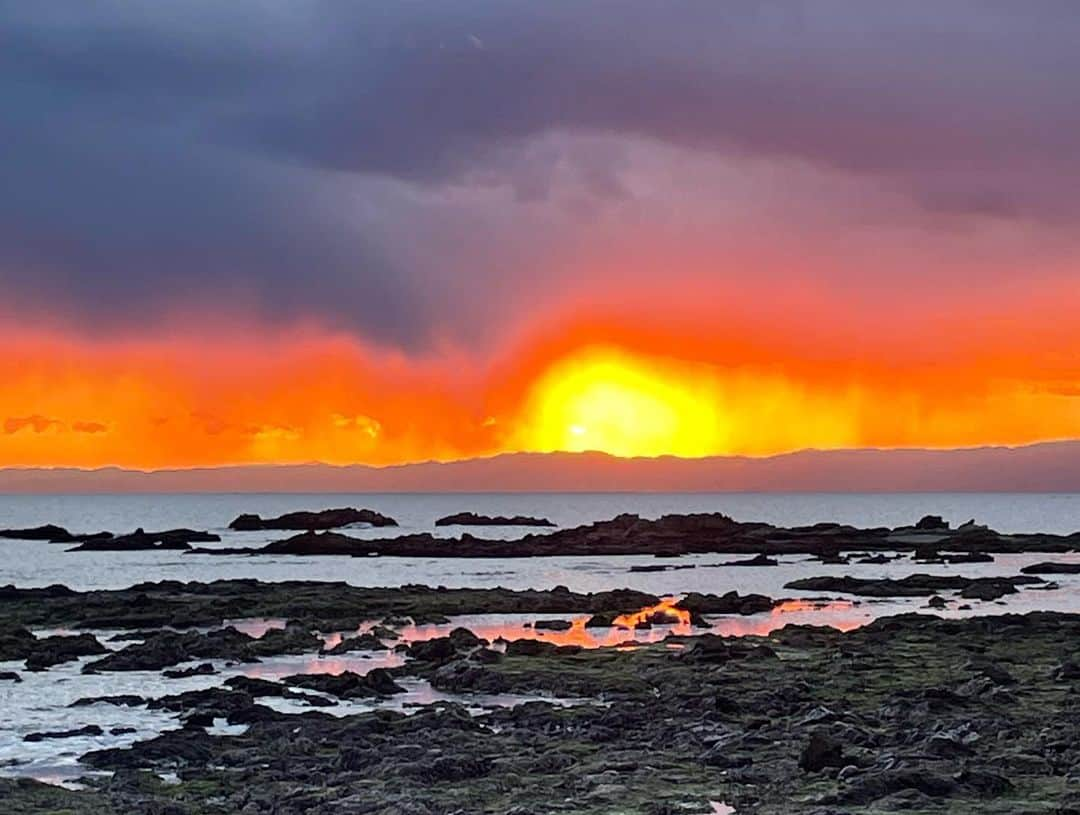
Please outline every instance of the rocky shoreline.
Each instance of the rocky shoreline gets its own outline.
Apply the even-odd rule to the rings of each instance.
[[[849,633],[818,627],[788,626],[767,637],[674,636],[650,646],[589,649],[522,640],[499,650],[464,629],[410,650],[410,659],[397,669],[358,675],[286,677],[283,681],[231,680],[216,688],[155,699],[121,699],[118,703],[172,711],[180,717],[180,727],[127,748],[90,751],[81,763],[112,775],[86,778],[87,790],[71,791],[24,780],[0,780],[6,813],[152,813],[375,813],[379,815],[449,815],[453,813],[628,813],[650,815],[709,812],[710,802],[725,802],[741,815],[913,812],[1066,814],[1080,808],[1080,615],[1032,613],[954,620],[912,614],[881,619]],[[387,709],[336,717],[321,711],[337,699],[391,697],[408,676],[422,677],[449,693],[543,693],[581,698],[570,707],[536,702],[472,713],[456,702],[421,706],[409,715]],[[290,695],[319,699],[308,713],[280,714],[259,700]],[[207,731],[218,718],[243,731],[226,736]],[[30,605],[49,606],[53,597],[15,600],[26,617]]]
[[[120,590],[0,587],[0,656],[4,693],[17,694],[52,677],[85,680],[100,690],[73,700],[54,725],[23,733],[27,749],[78,744],[85,789],[65,789],[22,778],[0,778],[0,809],[6,813],[164,814],[551,815],[704,815],[721,802],[740,815],[873,815],[893,813],[1080,813],[1080,615],[1054,613],[1002,614],[999,604],[1018,592],[1053,589],[1076,573],[1072,560],[1051,556],[1076,550],[1080,536],[1004,535],[969,524],[954,530],[932,516],[900,529],[859,529],[831,524],[792,528],[740,523],[719,514],[643,520],[634,516],[509,541],[421,536],[369,540],[309,531],[266,547],[279,554],[316,541],[340,554],[448,552],[490,557],[511,547],[537,554],[731,554],[716,564],[656,563],[657,568],[777,569],[777,556],[803,555],[822,564],[951,563],[947,574],[825,574],[772,583],[801,597],[690,591],[670,599],[634,589],[593,591],[405,586],[366,589],[342,582],[234,580],[145,582]],[[783,623],[784,607],[808,603],[809,592],[818,603],[846,594],[848,606],[901,597],[936,610],[981,603],[996,615],[955,619],[916,614],[856,619],[854,631]],[[967,567],[1013,552],[1046,552],[1048,559],[994,577]],[[477,622],[500,614],[528,620],[509,639]],[[720,637],[708,628],[738,619],[756,636]],[[138,533],[158,547],[198,532]],[[172,723],[132,735],[132,716]],[[81,545],[109,547],[110,537],[69,535]],[[275,672],[244,674],[241,667],[276,660]],[[102,708],[126,711],[120,720],[87,715]],[[242,630],[241,622],[274,621],[268,628]],[[409,694],[425,687],[444,702]],[[50,540],[57,527],[43,527],[38,540]]]

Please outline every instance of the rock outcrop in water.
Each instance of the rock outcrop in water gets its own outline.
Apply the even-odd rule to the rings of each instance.
[[[71,636],[58,635],[43,637],[38,637],[26,628],[18,627],[0,627],[0,661],[24,660],[26,671],[39,671],[46,670],[56,665],[75,660],[81,657],[107,653],[108,649],[91,634],[87,633]]]
[[[157,532],[145,532],[141,527],[126,535],[102,537],[92,537],[84,540],[80,545],[68,550],[74,552],[101,551],[176,550],[184,551],[190,549],[190,543],[220,542],[221,537],[213,533],[188,529],[174,529]]]
[[[985,553],[1046,552],[1050,553],[1080,551],[1080,533],[1065,536],[1040,534],[1006,535],[970,523],[953,530],[923,518],[917,526],[863,529],[831,523],[785,528],[763,523],[738,522],[723,514],[707,514],[670,515],[651,521],[628,513],[607,521],[508,540],[485,539],[466,533],[455,539],[440,538],[427,533],[363,540],[339,533],[311,534],[316,527],[304,526],[306,533],[259,548],[194,550],[206,554],[279,554],[428,557],[491,557],[653,555],[658,556],[717,553],[759,556],[808,555],[830,562],[842,561],[845,552],[914,552],[927,559],[985,560]],[[746,565],[769,565],[762,559]]]
[[[94,533],[87,533],[73,534],[63,527],[52,524],[48,524],[39,527],[15,529],[8,529],[0,530],[0,538],[23,540],[45,541],[51,543],[74,543],[93,540],[112,538],[112,533],[105,531]]]
[[[516,526],[555,527],[554,523],[546,518],[517,515],[511,517],[503,516],[492,516],[482,515],[471,512],[462,512],[438,518],[435,522],[436,527],[455,525],[482,526]]]
[[[784,588],[804,591],[833,592],[870,597],[914,597],[934,595],[944,591],[957,591],[962,598],[970,599],[993,600],[1017,592],[1017,586],[1044,583],[1040,578],[1028,576],[971,578],[949,575],[913,574],[900,579],[886,579],[858,578],[850,576],[827,576],[806,578],[788,582]]]
[[[299,531],[332,529],[361,523],[376,527],[392,527],[398,525],[395,519],[369,509],[339,508],[314,512],[306,511],[290,512],[274,518],[264,519],[256,514],[244,514],[239,516],[230,523],[229,528],[238,531],[274,530],[295,530]]]

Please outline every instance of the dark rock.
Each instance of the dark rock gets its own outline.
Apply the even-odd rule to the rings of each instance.
[[[1080,574],[1080,562],[1041,562],[1024,567],[1020,571],[1024,574],[1034,575],[1043,574]]]
[[[736,566],[759,567],[777,566],[779,563],[776,559],[768,557],[765,553],[760,553],[746,560],[732,561],[721,564],[723,566]]]
[[[392,675],[384,669],[375,669],[362,676],[352,672],[345,672],[337,675],[325,674],[303,674],[286,677],[283,681],[287,684],[321,692],[343,699],[368,698],[379,696],[387,696],[406,692],[394,680]]]
[[[220,541],[220,537],[213,533],[188,529],[175,529],[156,532],[146,532],[139,527],[132,534],[84,539],[80,545],[69,550],[73,552],[92,551],[184,550],[189,550],[191,543]]]
[[[25,736],[23,740],[26,742],[40,742],[46,740],[60,739],[84,736],[99,736],[103,735],[103,730],[96,725],[88,725],[84,727],[62,731],[39,732],[31,733]]]
[[[1018,593],[1014,583],[1007,579],[985,578],[974,580],[960,591],[960,596],[965,599],[977,599],[985,601],[996,600],[1006,595]]]
[[[387,650],[387,646],[374,634],[368,632],[361,635],[348,638],[344,638],[336,645],[323,651],[326,655],[336,655],[354,651]]]
[[[527,526],[552,527],[556,524],[545,518],[541,518],[517,515],[512,517],[479,515],[472,512],[463,512],[439,518],[435,522],[436,527],[455,525],[486,526]]]
[[[302,511],[287,513],[274,518],[264,519],[255,514],[240,515],[229,524],[230,529],[241,531],[270,530],[324,530],[362,523],[377,527],[398,526],[394,519],[369,509],[339,508],[314,512]]]
[[[757,594],[740,595],[737,591],[732,591],[723,595],[703,594],[696,592],[691,592],[675,604],[677,608],[685,610],[695,614],[731,614],[748,615],[771,610],[776,603],[772,598]]]
[[[944,532],[949,531],[950,527],[949,523],[944,520],[941,516],[933,515],[926,515],[915,524],[915,528],[924,531],[940,531]]]
[[[90,697],[83,697],[70,704],[69,707],[81,707],[96,704],[108,704],[116,706],[131,707],[140,706],[146,704],[146,700],[140,696],[134,695],[110,695],[112,696]]]
[[[10,671],[0,671],[0,681],[11,681],[17,683],[23,681],[22,680],[18,673]]]
[[[84,656],[90,656],[108,653],[108,649],[91,634],[85,633],[74,636],[52,636],[37,640],[32,654],[27,657],[25,662],[27,670],[34,671],[46,670],[52,666],[77,659]]]
[[[961,592],[961,596],[967,599],[996,599],[1004,594],[1016,592],[1016,586],[1039,580],[1038,578],[1021,576],[1009,578],[969,578],[960,576],[944,575],[913,574],[898,580],[890,579],[860,578],[849,576],[825,576],[800,579],[787,583],[785,588],[805,591],[834,592],[874,597],[913,597],[937,594],[942,591],[954,590]]]
[[[6,529],[0,530],[0,538],[27,540],[48,541],[69,542],[73,536],[66,528],[51,524],[47,524],[39,527]]]
[[[799,765],[805,772],[819,772],[828,767],[840,768],[847,764],[844,755],[843,746],[841,742],[822,731],[814,731],[811,735],[800,756]]]
[[[534,623],[534,629],[541,630],[565,631],[572,628],[572,622],[567,620],[539,620]]]
[[[166,670],[162,673],[165,678],[174,679],[186,678],[195,676],[216,675],[218,672],[211,663],[204,663],[185,669],[175,670]]]

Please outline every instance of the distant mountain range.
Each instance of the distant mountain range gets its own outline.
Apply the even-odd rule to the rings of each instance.
[[[336,466],[322,464],[233,466],[209,468],[139,471],[111,467],[89,470],[69,468],[0,468],[0,493],[242,492],[525,492],[556,491],[579,492],[754,492],[931,492],[958,491],[1080,492],[1080,440],[1011,448],[1000,447],[942,450],[809,450],[762,458],[728,456],[691,459],[669,457],[624,459],[601,453],[522,453],[444,463],[428,462],[386,467],[360,465]]]

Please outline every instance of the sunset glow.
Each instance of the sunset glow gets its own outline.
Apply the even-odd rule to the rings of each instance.
[[[1069,381],[1052,372],[1031,378],[985,375],[976,359],[944,365],[930,373],[869,362],[860,371],[810,367],[794,358],[738,363],[712,357],[704,335],[692,359],[674,357],[666,337],[640,338],[605,327],[598,332],[605,342],[585,339],[576,346],[538,342],[511,347],[498,365],[486,365],[465,351],[415,359],[370,349],[347,338],[321,334],[228,336],[212,343],[189,338],[139,341],[92,341],[55,334],[29,334],[7,341],[7,355],[0,359],[0,462],[6,465],[167,467],[256,462],[394,463],[486,456],[508,451],[597,450],[620,456],[766,455],[803,448],[888,447],[943,447],[1022,443],[1073,436],[1080,425],[1080,408]]]
[[[14,148],[0,157],[10,189],[0,241],[0,466],[171,467],[315,461],[383,465],[536,451],[603,451],[618,456],[770,455],[809,448],[970,447],[1080,438],[1080,241],[1073,95],[1058,87],[1070,73],[1036,66],[1014,30],[1032,17],[996,7],[976,33],[965,18],[936,14],[937,48],[904,10],[876,9],[843,15],[758,12],[719,4],[685,29],[655,6],[635,5],[633,35],[574,5],[465,16],[420,4],[382,15],[356,9],[339,41],[334,20],[312,17],[310,38],[276,17],[264,54],[245,51],[248,33],[226,9],[205,10],[206,24],[174,27],[150,14],[132,21],[111,7],[83,29],[28,10],[17,25],[26,42],[47,42],[55,71],[17,58],[8,70]],[[236,52],[209,96],[191,93],[186,83],[218,48]],[[124,88],[75,81],[98,66]],[[913,73],[907,37],[926,50]],[[695,39],[702,31],[723,32],[724,46]],[[127,64],[132,52],[146,55],[146,70]],[[1062,32],[1061,60],[1076,51]],[[163,122],[161,99],[178,105]],[[686,36],[696,47],[670,48]]]

